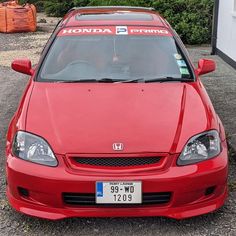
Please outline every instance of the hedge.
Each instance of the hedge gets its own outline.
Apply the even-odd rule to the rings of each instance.
[[[196,44],[209,43],[211,39],[212,25],[213,12],[214,0],[160,0],[154,2],[153,5],[169,22],[177,32],[185,43],[190,44]]]
[[[149,7],[153,7],[163,15],[170,23],[180,36],[185,43],[190,44],[200,44],[209,43],[211,39],[212,24],[213,12],[214,0],[67,0],[69,1],[61,0],[48,0],[44,1],[30,0],[21,0],[21,2],[30,2],[35,3],[38,8],[42,8],[43,5],[45,11],[48,16],[62,16],[71,8],[75,6],[84,6],[117,5],[142,6]]]

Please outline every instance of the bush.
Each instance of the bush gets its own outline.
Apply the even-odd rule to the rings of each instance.
[[[86,2],[89,4],[86,5],[95,6],[114,6],[112,5],[121,6],[145,6],[150,6],[151,1],[149,0],[115,0],[91,0]],[[87,1],[75,0],[74,1],[75,6],[82,6],[81,3]]]
[[[40,12],[44,11],[44,1],[42,0],[41,1],[37,0],[20,0],[19,3],[21,4],[30,3],[35,5],[36,7],[38,12]]]
[[[211,38],[212,24],[214,0],[160,0],[153,2],[153,7],[159,11],[169,22],[177,32],[185,43],[190,44],[196,44],[209,43]]]
[[[56,0],[52,0],[50,1],[45,1],[44,5],[46,14],[50,16],[61,16],[65,15],[65,14],[68,10],[74,6],[74,5],[73,1]]]
[[[83,6],[108,5],[123,5],[138,6],[153,7],[163,15],[170,23],[180,36],[185,43],[190,44],[198,44],[209,43],[211,38],[212,20],[214,0],[67,0],[69,1],[61,0],[45,0],[47,1],[39,0],[41,1],[33,0],[21,0],[21,2],[28,2],[36,4],[39,10],[43,6],[47,15],[52,16],[62,16],[71,8],[75,6],[79,7]]]

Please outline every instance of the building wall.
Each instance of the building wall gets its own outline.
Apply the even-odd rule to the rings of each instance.
[[[219,8],[218,23],[217,44],[217,48],[225,54],[236,62],[236,0],[219,0]]]

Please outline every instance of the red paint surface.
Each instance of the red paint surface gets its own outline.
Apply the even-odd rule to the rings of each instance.
[[[227,195],[228,160],[224,129],[220,120],[215,111],[203,85],[198,76],[197,68],[195,71],[197,78],[195,82],[187,83],[174,82],[170,83],[85,83],[81,84],[43,83],[34,81],[34,74],[30,80],[17,110],[9,126],[6,149],[7,161],[6,169],[8,185],[7,190],[7,196],[12,206],[19,211],[34,216],[51,219],[58,219],[70,217],[99,217],[164,216],[181,219],[207,213],[215,210],[223,205]],[[65,205],[62,200],[62,192],[95,193],[95,181],[117,181],[142,181],[143,192],[172,192],[172,199],[168,204],[119,208],[119,207],[106,208],[94,206],[73,207]],[[18,130],[28,131],[44,138],[49,143],[57,157],[59,165],[53,168],[27,162],[13,156],[11,150],[14,137]],[[196,134],[213,129],[219,131],[222,143],[222,151],[218,157],[196,164],[180,167],[176,165],[177,159],[189,139]],[[158,165],[126,168],[122,169],[98,168],[92,169],[86,166],[80,167],[71,160],[73,155],[96,157],[100,156],[117,158],[121,156],[126,157],[161,156],[161,161]],[[76,11],[68,14],[68,27],[79,26],[74,19]],[[28,189],[31,197],[25,198],[20,196],[16,188],[21,187]],[[149,22],[150,27],[154,24],[156,18],[156,25],[168,26],[163,19],[156,15],[153,22]],[[112,149],[113,143],[124,143],[124,150],[118,153]],[[212,186],[216,187],[213,194],[205,196],[206,189]],[[119,21],[111,24],[121,25]],[[91,24],[90,21],[82,24]]]

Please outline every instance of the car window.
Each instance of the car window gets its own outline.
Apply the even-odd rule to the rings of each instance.
[[[168,37],[148,35],[83,35],[79,36],[71,36],[57,37],[43,63],[40,73],[40,81],[47,80],[58,81],[92,79],[108,78],[124,80],[139,79],[137,78],[149,79],[163,77],[186,78],[190,78],[190,71],[188,65],[176,44],[175,40],[172,36]]]

